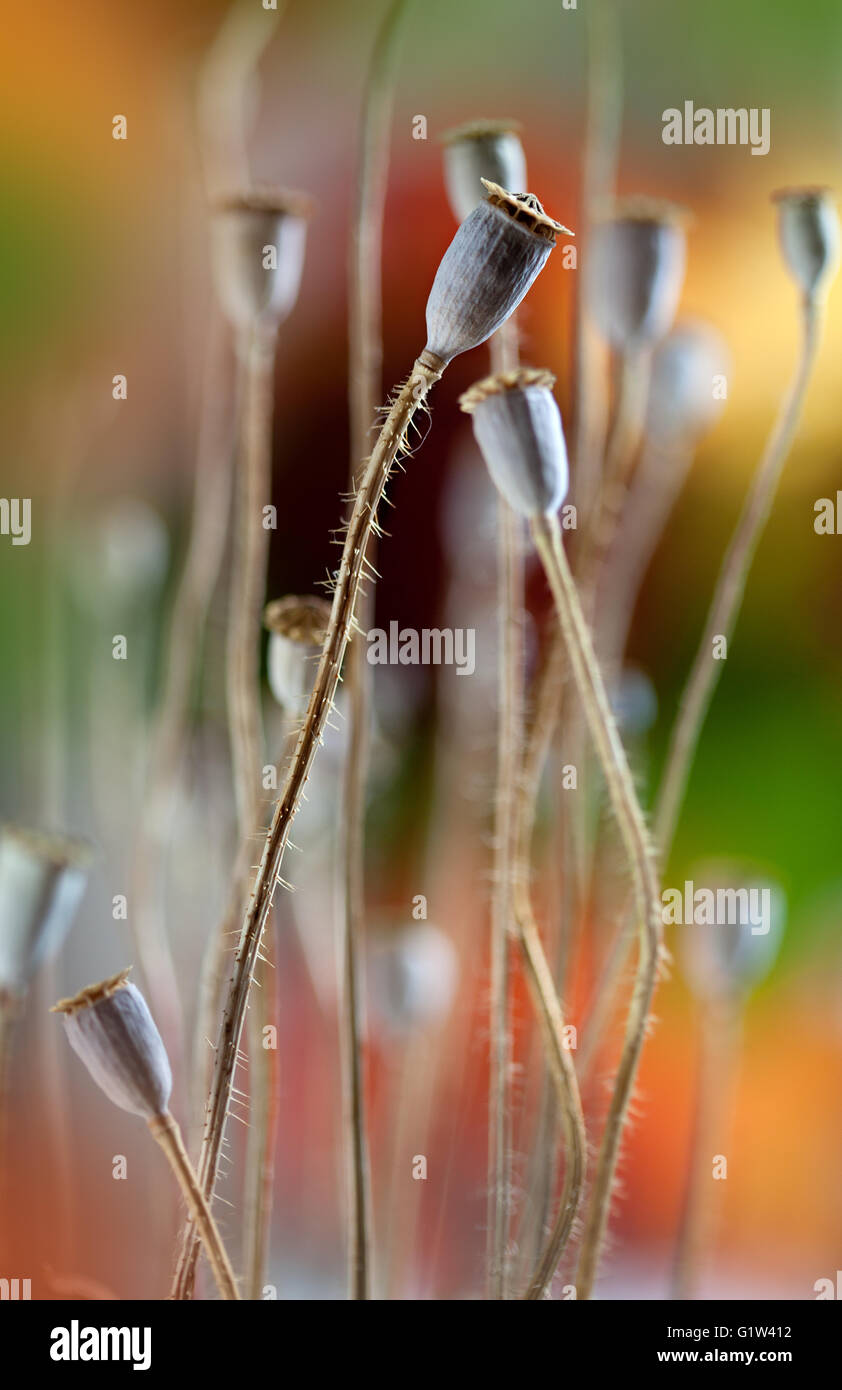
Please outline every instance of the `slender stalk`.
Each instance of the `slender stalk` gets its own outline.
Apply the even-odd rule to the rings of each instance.
[[[230,598],[226,670],[226,687],[233,774],[240,836],[252,834],[259,795],[263,740],[260,694],[260,649],[261,615],[265,592],[270,532],[263,524],[263,509],[271,500],[272,391],[274,360],[274,337],[255,327],[248,341],[241,346],[244,395],[241,455],[238,463],[235,510],[235,539]]]
[[[488,1179],[489,1191],[488,1259],[488,1292],[492,1300],[508,1297],[508,1238],[511,1210],[511,1127],[510,1098],[512,1055],[509,967],[509,943],[513,920],[514,797],[521,756],[522,728],[522,647],[523,557],[519,521],[502,499],[498,506],[498,543],[499,719],[495,817],[494,882],[491,923],[491,986]]]
[[[514,874],[517,852],[516,790],[522,755],[523,733],[523,660],[524,549],[521,522],[502,498],[498,503],[497,554],[498,590],[498,716],[491,949],[488,1186],[488,1297],[503,1300],[509,1295],[508,1242],[511,1217],[511,1101],[512,1045],[509,945],[514,924]],[[492,373],[513,369],[518,361],[516,326],[511,318],[495,335],[490,344]]]
[[[4,991],[0,991],[0,1199],[6,1197],[3,1188],[8,1162],[7,1147],[8,1121],[7,1116],[13,1032],[19,1007],[16,1000]]]
[[[173,1116],[168,1112],[147,1121],[153,1136],[163,1149],[179,1183],[209,1260],[217,1286],[223,1298],[229,1300],[240,1300],[232,1268],[217,1226],[206,1199],[199,1186],[196,1175],[184,1146],[179,1127]]]
[[[240,839],[247,842],[258,827],[260,782],[264,744],[260,689],[260,641],[271,532],[263,526],[263,508],[271,501],[272,475],[271,463],[275,334],[255,326],[249,338],[240,346],[244,403],[240,458],[238,463],[234,551],[230,600],[226,671],[228,717]],[[244,1252],[248,1297],[258,1299],[262,1288],[271,1198],[271,1177],[266,1180],[266,1169],[272,1166],[269,1127],[274,1051],[263,1048],[264,1027],[272,1021],[271,990],[266,987],[264,961],[255,964],[259,988],[249,1013],[250,1119],[247,1148],[244,1224]]]
[[[587,5],[587,102],[579,243],[588,247],[595,216],[614,189],[620,141],[623,98],[622,61],[618,14],[613,0],[603,5]],[[605,431],[606,399],[601,377],[602,362],[601,349],[588,318],[584,281],[579,282],[576,315],[576,393],[574,454],[579,490],[576,500],[583,518],[589,515],[595,503],[600,483],[599,467]]]
[[[535,1010],[540,1024],[549,1072],[557,1096],[567,1148],[565,1179],[556,1218],[545,1244],[541,1248],[524,1297],[530,1301],[544,1298],[569,1240],[581,1199],[587,1160],[585,1125],[575,1068],[569,1049],[565,1047],[563,1014],[534,914],[529,887],[529,864],[538,788],[542,771],[558,715],[562,687],[560,665],[551,652],[539,677],[534,716],[531,724],[515,806],[517,861],[514,871],[514,901],[516,930]]]
[[[580,1205],[586,1169],[587,1143],[584,1119],[576,1074],[571,1055],[564,1042],[564,1018],[527,891],[518,891],[516,902],[518,936],[534,1007],[540,1021],[548,1063],[559,1103],[566,1142],[566,1172],[556,1218],[529,1282],[525,1298],[532,1301],[543,1299],[550,1287],[557,1268],[568,1243]]]
[[[704,1255],[713,1238],[711,1202],[712,1190],[716,1188],[710,1167],[714,1152],[724,1153],[727,1147],[733,1081],[739,1049],[741,1006],[737,999],[710,1001],[703,1009],[700,1024],[699,1056],[693,1129],[674,1265],[672,1299],[683,1301],[694,1297]]]
[[[535,680],[532,696],[532,707],[519,786],[520,807],[519,856],[515,877],[518,884],[530,882],[530,850],[542,774],[559,720],[563,701],[565,664],[563,643],[554,620],[552,634],[545,639],[545,653]],[[538,1117],[532,1142],[531,1169],[528,1187],[537,1214],[527,1235],[529,1253],[536,1266],[540,1257],[549,1216],[552,1197],[554,1167],[552,1141],[557,1112],[556,1096],[551,1071],[545,1068],[542,1077],[537,1109]],[[557,868],[562,877],[563,889],[556,895],[563,904],[559,937],[552,974],[560,986],[565,977],[564,962],[568,921],[565,899],[569,876],[563,863]],[[567,827],[567,818],[562,818],[561,827],[563,837]]]
[[[645,448],[624,510],[622,529],[606,559],[597,600],[600,622],[596,635],[598,652],[604,670],[618,669],[622,662],[638,596],[645,576],[670,514],[686,478],[694,453],[693,444],[688,437],[667,450],[652,443]]]
[[[657,979],[661,942],[661,925],[659,892],[653,852],[617,728],[609,706],[589,634],[563,548],[557,518],[539,517],[532,521],[533,536],[550,583],[573,672],[633,872],[640,945],[638,968],[627,1021],[626,1033],[600,1149],[576,1279],[578,1298],[590,1298],[603,1244],[618,1153],[646,1031],[649,1010]]]
[[[348,747],[342,791],[343,865],[344,886],[342,1040],[345,1145],[347,1158],[346,1182],[349,1217],[348,1258],[349,1295],[353,1300],[371,1297],[370,1169],[366,1133],[364,1080],[362,1062],[363,1008],[359,970],[365,927],[365,791],[369,755],[368,742],[371,701],[371,678],[362,642],[352,642],[347,658],[348,716]],[[351,453],[350,478],[352,491],[361,483],[368,449],[368,431],[381,397],[382,337],[381,254],[389,156],[389,140],[400,32],[409,0],[392,0],[378,34],[366,83],[361,135],[361,151],[349,265],[349,394]],[[364,594],[360,598],[360,626],[364,632],[372,617],[370,597]],[[376,564],[376,539],[370,538],[367,560],[372,567]]]
[[[249,126],[253,109],[252,90],[259,62],[274,33],[286,5],[285,0],[276,0],[272,9],[257,5],[251,0],[233,0],[212,42],[203,58],[197,77],[197,111],[201,156],[206,186],[211,197],[250,183]]]
[[[822,321],[822,306],[809,296],[803,300],[802,344],[794,375],[763,454],[721,568],[699,648],[679,703],[679,712],[671,735],[654,821],[656,839],[663,853],[673,837],[700,734],[723,664],[713,658],[712,645],[715,637],[731,639],[740,611],[747,579],[762,532],[768,519],[782,471],[796,434],[819,344]]]
[[[406,447],[406,434],[419,407],[444,369],[442,362],[425,351],[416,362],[412,374],[398,392],[378,438],[356,498],[346,536],[335,589],[331,619],[310,701],[282,794],[276,803],[256,879],[245,914],[218,1038],[198,1177],[208,1199],[213,1195],[252,978],[290,832],[337,689],[342,661],[353,624],[369,534],[376,526],[376,512],[396,458]],[[191,1226],[185,1232],[175,1277],[174,1297],[191,1297],[198,1248]]]
[[[164,662],[163,686],[152,731],[149,769],[133,862],[132,926],[139,960],[174,1060],[180,1064],[181,1009],[174,966],[165,927],[160,891],[164,855],[170,844],[170,822],[177,775],[185,742],[201,639],[224,551],[231,491],[230,438],[227,424],[230,403],[225,389],[227,345],[220,314],[214,311],[208,340],[188,548],[173,605]]]

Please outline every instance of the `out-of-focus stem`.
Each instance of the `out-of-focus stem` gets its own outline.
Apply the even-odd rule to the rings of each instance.
[[[511,1214],[511,1098],[512,1042],[509,966],[509,944],[515,921],[514,877],[517,854],[516,796],[523,746],[523,642],[524,552],[521,522],[502,498],[498,503],[498,726],[495,801],[493,890],[491,920],[491,984],[488,1181],[488,1297],[502,1300],[508,1296],[508,1243]],[[491,365],[494,373],[512,369],[518,362],[516,324],[510,319],[490,341]]]
[[[679,711],[671,737],[654,820],[656,841],[664,853],[672,840],[699,737],[723,664],[713,656],[713,638],[723,637],[730,642],[740,610],[748,575],[761,536],[771,510],[781,473],[797,430],[820,339],[822,307],[808,296],[803,303],[803,335],[801,349],[793,378],[768,441],[722,565],[699,647],[679,704]]]
[[[240,835],[252,834],[260,794],[263,740],[259,677],[261,616],[266,583],[270,532],[263,524],[263,508],[271,502],[271,458],[273,399],[274,338],[256,328],[243,346],[244,400],[241,448],[238,462],[235,507],[235,536],[230,599],[226,668],[226,685],[233,774]]]
[[[341,827],[344,889],[343,986],[341,1032],[343,1081],[343,1126],[346,1150],[346,1184],[349,1219],[347,1259],[350,1298],[366,1300],[371,1297],[371,1205],[362,1048],[364,1026],[359,967],[365,932],[365,797],[371,700],[371,678],[362,641],[351,642],[347,663],[348,711],[348,745],[343,784]],[[354,491],[364,475],[370,425],[380,400],[382,385],[382,332],[381,255],[383,220],[387,185],[390,129],[400,34],[409,0],[392,0],[377,36],[365,88],[356,202],[349,261],[349,398],[351,448],[350,483]],[[365,593],[361,598],[359,621],[362,632],[370,625],[372,604]],[[367,563],[375,565],[376,541],[369,538]]]
[[[549,1288],[570,1236],[581,1198],[586,1166],[586,1132],[577,1079],[569,1049],[565,1045],[563,1014],[534,914],[529,886],[530,852],[540,778],[559,713],[563,667],[554,648],[543,665],[537,685],[534,710],[517,791],[515,806],[517,857],[514,874],[516,932],[523,957],[530,991],[541,1029],[547,1064],[559,1105],[566,1142],[566,1170],[556,1220],[538,1256],[525,1296],[529,1300],[541,1299]],[[552,1172],[552,1162],[541,1153],[541,1174]],[[549,1140],[549,1125],[540,1137]]]
[[[617,728],[609,705],[586,624],[563,548],[557,518],[539,517],[532,521],[533,535],[552,590],[573,673],[605,777],[610,798],[630,862],[635,886],[636,911],[640,932],[640,952],[638,968],[627,1021],[626,1033],[598,1158],[576,1280],[578,1298],[591,1297],[608,1220],[611,1193],[618,1152],[645,1035],[651,1001],[656,984],[661,946],[661,925],[659,892],[652,848]]]
[[[245,913],[217,1044],[199,1171],[203,1190],[210,1201],[217,1181],[220,1154],[254,970],[290,832],[337,689],[342,661],[353,623],[369,537],[386,483],[416,412],[445,366],[425,351],[397,395],[381,431],[355,499],[336,582],[331,616],[314,687],[284,789],[275,807],[252,893]],[[191,1297],[198,1249],[192,1225],[185,1231],[176,1272],[173,1296],[182,1299]]]
[[[249,0],[234,0],[202,62],[197,79],[197,110],[201,152],[207,190],[212,198],[249,183],[248,128],[253,104],[251,91],[259,61],[273,35],[287,1],[277,0],[270,10]]]
[[[586,6],[587,38],[587,101],[579,243],[587,249],[594,221],[600,207],[614,191],[620,141],[623,99],[623,80],[619,22],[614,0]],[[607,402],[602,373],[604,356],[588,317],[584,278],[579,281],[576,316],[576,388],[574,456],[577,480],[577,506],[583,519],[591,514],[599,487]]]
[[[725,1153],[730,1129],[730,1111],[741,1027],[741,1006],[739,1000],[727,998],[704,1005],[700,1022],[699,1055],[694,1118],[687,1177],[676,1249],[672,1298],[683,1301],[694,1297],[705,1253],[712,1240],[712,1187],[715,1182],[711,1169],[714,1152]]]
[[[149,769],[133,863],[132,924],[138,956],[172,1060],[181,1065],[181,1010],[176,977],[165,926],[161,894],[164,856],[170,844],[170,823],[176,780],[184,748],[202,633],[224,553],[231,489],[229,417],[231,404],[224,384],[227,379],[227,343],[220,315],[214,310],[209,337],[202,395],[201,416],[188,547],[171,614],[164,664],[163,686],[152,733]]]
[[[264,747],[260,687],[260,643],[271,531],[263,525],[263,510],[272,498],[272,438],[275,335],[255,327],[240,349],[244,374],[242,436],[237,472],[234,551],[231,584],[226,668],[228,716],[240,838],[248,841],[259,827],[259,804]],[[244,1232],[247,1290],[250,1299],[260,1298],[271,1198],[271,1182],[264,1175],[272,1163],[269,1128],[274,1050],[264,1048],[264,1028],[272,1023],[271,990],[266,985],[262,960],[255,963],[259,987],[249,1014],[250,1090],[250,1120],[247,1149]]]

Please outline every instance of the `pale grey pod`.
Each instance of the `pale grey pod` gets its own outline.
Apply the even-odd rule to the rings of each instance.
[[[460,398],[461,408],[471,415],[475,436],[493,481],[507,503],[519,514],[526,517],[555,513],[565,498],[569,484],[568,460],[560,412],[552,392],[554,378],[550,372],[521,368],[480,381]]]
[[[720,394],[715,394],[716,378],[729,376],[731,363],[728,346],[713,327],[701,321],[687,320],[674,328],[660,343],[653,354],[647,417],[647,434],[660,443],[684,439],[695,440],[712,427],[720,415],[725,403]]]
[[[450,938],[432,923],[425,923],[391,931],[375,942],[369,960],[369,996],[373,1012],[379,1024],[391,1032],[400,1033],[431,1026],[447,1016],[455,995],[459,970],[458,958]]]
[[[645,199],[624,200],[613,216],[598,223],[594,230],[586,261],[588,304],[599,331],[615,350],[624,351],[654,344],[668,332],[676,313],[684,278],[686,259],[686,238],[681,216],[672,206]]]
[[[264,612],[264,624],[270,633],[267,656],[267,671],[270,688],[277,703],[292,717],[304,712],[315,679],[317,666],[330,617],[330,604],[322,598],[311,596],[291,596],[269,603]]]
[[[140,499],[121,496],[79,528],[73,536],[68,568],[69,576],[79,602],[89,609],[101,613],[105,610],[143,604],[149,609],[157,600],[156,593],[164,584],[170,555],[170,543],[166,525],[159,512]]]
[[[558,232],[568,230],[545,215],[539,201],[531,194],[515,195],[484,179],[489,196],[461,223],[438,268],[428,300],[426,312],[427,334],[426,352],[446,365],[453,357],[486,341],[517,308],[548,259]]]
[[[273,331],[288,316],[298,296],[303,268],[307,223],[311,206],[305,195],[281,192],[249,195],[220,202],[214,210],[211,227],[214,281],[222,309],[235,329],[243,332],[257,325]]]
[[[527,185],[526,159],[516,124],[509,122],[475,121],[449,132],[443,137],[445,184],[449,203],[455,219],[461,223],[485,197],[483,178],[513,192],[525,192]]]
[[[746,996],[765,978],[775,963],[783,936],[786,913],[785,895],[779,885],[747,876],[740,883],[738,871],[725,869],[694,883],[695,891],[703,887],[723,896],[722,903],[715,897],[716,922],[685,922],[681,929],[681,956],[684,976],[695,995],[703,1001]],[[766,924],[750,921],[744,905],[752,902],[749,894],[756,894],[754,905],[763,903],[763,894],[768,894],[768,930],[754,930]]]
[[[122,1109],[147,1119],[167,1113],[172,1087],[172,1075],[166,1050],[143,995],[127,978],[127,971],[84,990],[73,998],[59,1001],[53,1011],[62,1013],[68,1040],[96,1082],[112,1102]]]
[[[84,843],[39,834],[10,825],[0,826],[0,993],[22,996],[42,963],[59,949],[75,917],[86,886],[90,851]]]
[[[819,297],[825,293],[838,268],[840,253],[840,228],[837,208],[830,190],[821,188],[783,190],[772,196],[778,205],[780,240],[785,260],[797,283],[808,296]]]

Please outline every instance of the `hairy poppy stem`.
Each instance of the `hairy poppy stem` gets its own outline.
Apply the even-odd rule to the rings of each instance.
[[[540,516],[532,519],[532,532],[553,594],[570,662],[632,869],[640,936],[640,953],[623,1046],[601,1144],[576,1279],[578,1298],[586,1299],[591,1295],[607,1226],[611,1194],[620,1143],[646,1033],[649,1010],[657,979],[661,946],[660,897],[652,847],[634,787],[625,754],[607,698],[589,634],[563,548],[556,516]]]

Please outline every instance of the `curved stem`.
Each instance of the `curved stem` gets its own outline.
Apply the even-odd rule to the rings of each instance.
[[[540,1023],[548,1068],[558,1099],[566,1145],[566,1172],[555,1222],[539,1255],[525,1295],[526,1300],[541,1300],[549,1288],[570,1237],[581,1199],[587,1159],[585,1125],[575,1067],[564,1039],[564,1018],[535,918],[529,887],[529,860],[540,777],[555,727],[561,702],[563,662],[557,647],[552,648],[542,670],[537,685],[534,714],[529,732],[516,803],[517,862],[514,871],[516,929],[535,1011]]]
[[[231,490],[229,408],[226,335],[219,312],[213,311],[205,365],[188,547],[173,604],[164,661],[163,684],[152,731],[149,767],[132,867],[132,927],[138,958],[175,1066],[182,1065],[181,1010],[176,973],[164,924],[165,918],[160,892],[165,856],[171,842],[171,816],[178,773],[185,744],[202,634],[224,554]]]
[[[148,1126],[153,1136],[163,1149],[179,1183],[209,1260],[217,1286],[223,1298],[229,1300],[240,1300],[232,1268],[217,1226],[204,1195],[199,1186],[196,1175],[184,1146],[179,1127],[173,1116],[168,1112],[149,1119]]]
[[[372,684],[362,641],[352,642],[347,659],[348,717],[348,746],[342,790],[343,874],[344,878],[343,989],[341,1027],[346,1178],[349,1217],[348,1278],[351,1299],[371,1298],[370,1173],[366,1129],[362,1044],[364,1025],[359,966],[365,927],[365,798]],[[361,136],[361,153],[349,265],[349,400],[351,447],[350,479],[352,491],[362,480],[368,448],[368,431],[381,397],[382,340],[381,251],[389,156],[389,140],[400,31],[409,0],[392,0],[376,40],[366,83]],[[369,626],[372,606],[367,595],[360,595],[360,625],[363,631]],[[376,562],[376,543],[370,538],[367,559],[372,568]]]
[[[738,618],[750,568],[773,503],[781,473],[796,433],[819,343],[822,315],[821,306],[808,296],[803,303],[803,340],[794,376],[756,472],[736,528],[723,561],[699,647],[679,704],[679,713],[672,732],[664,772],[660,786],[654,824],[656,839],[664,854],[673,837],[698,740],[723,664],[712,656],[713,639],[722,636],[729,642]]]
[[[624,1042],[598,1158],[576,1281],[579,1299],[591,1296],[605,1233],[618,1152],[645,1035],[651,1000],[656,984],[661,944],[661,922],[659,892],[652,848],[617,728],[608,701],[562,544],[557,518],[539,517],[532,520],[533,535],[552,590],[570,662],[630,862],[635,888],[636,910],[640,931],[640,954]]]
[[[405,446],[406,433],[418,408],[445,367],[425,351],[398,393],[379,436],[357,495],[345,540],[334,595],[331,617],[313,690],[282,795],[276,803],[259,868],[244,917],[218,1038],[199,1171],[203,1189],[209,1198],[215,1189],[221,1148],[253,973],[291,829],[336,692],[342,661],[354,619],[368,538],[376,523],[376,512],[396,457]],[[174,1296],[183,1299],[191,1295],[196,1259],[196,1241],[189,1227],[183,1241],[175,1277]]]

